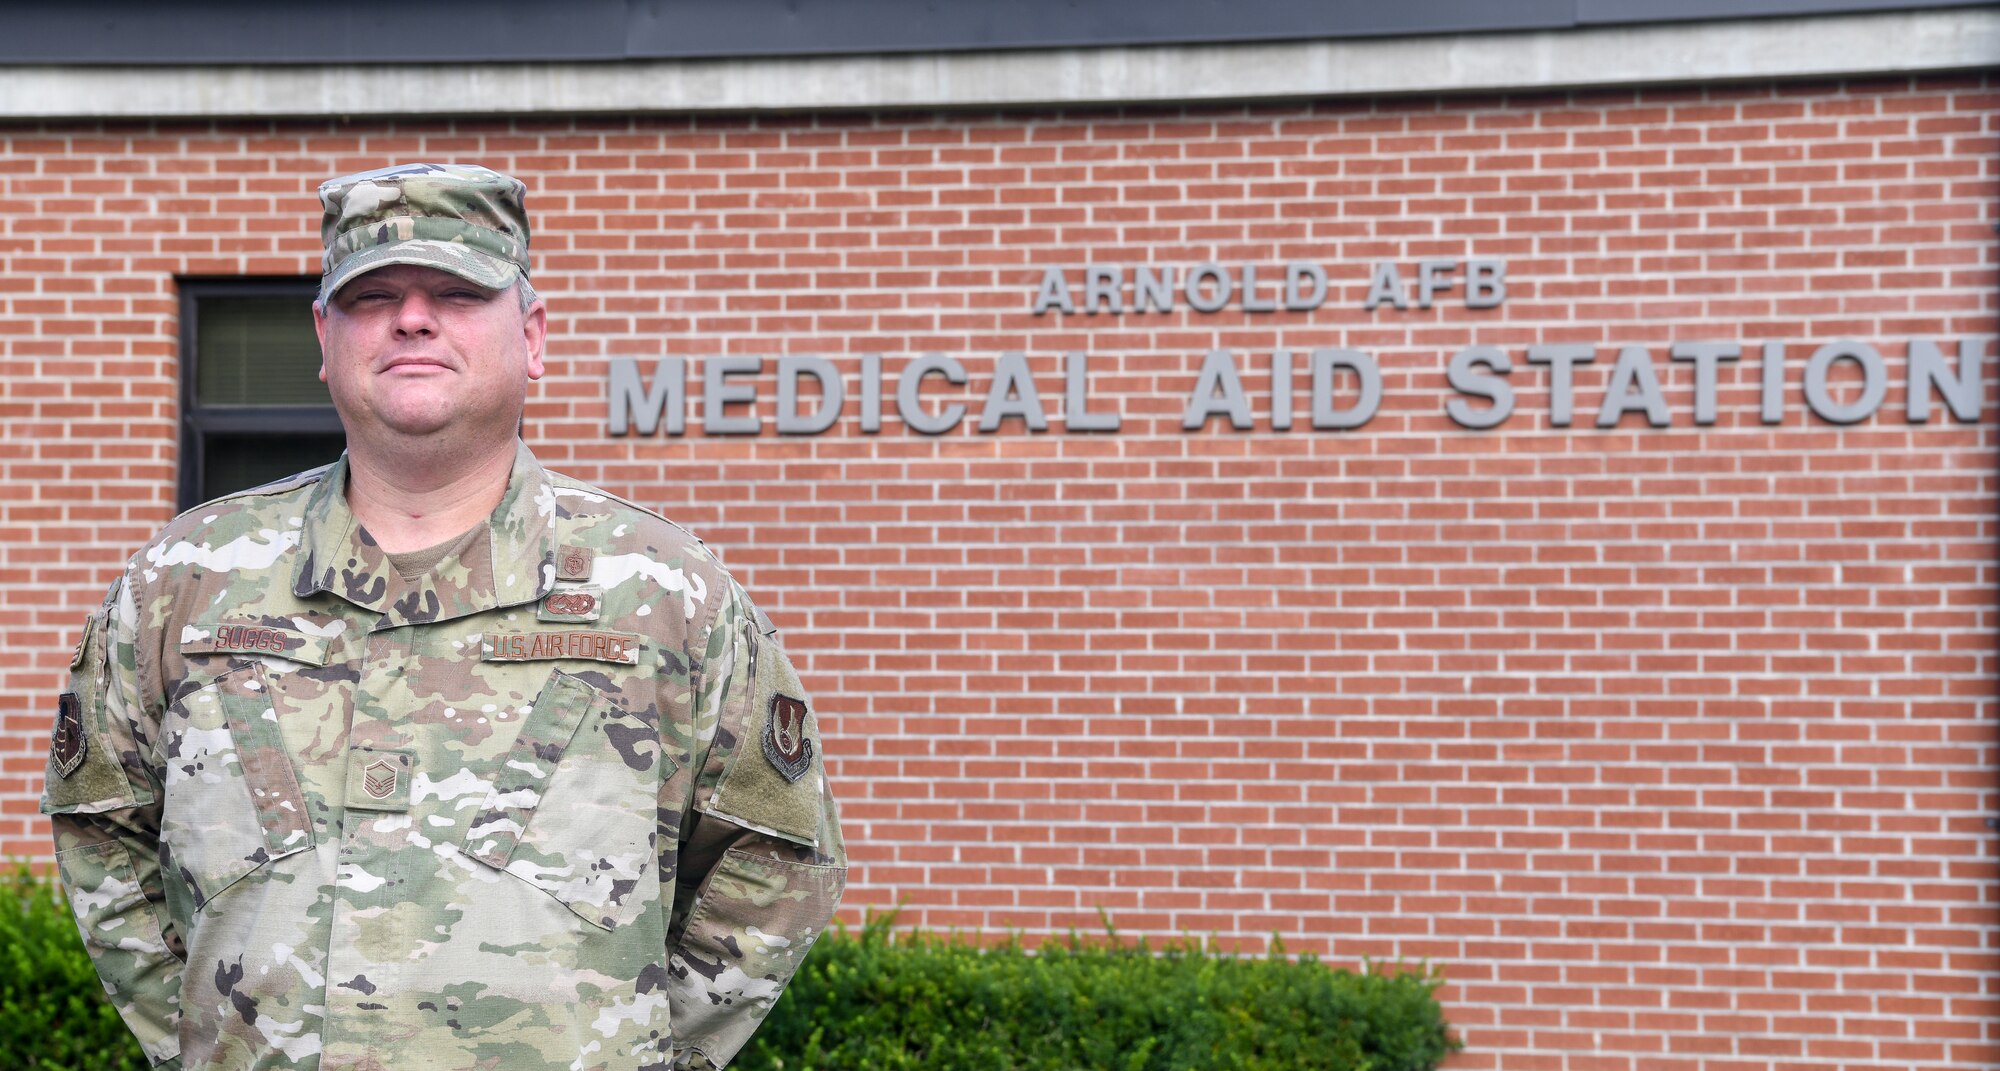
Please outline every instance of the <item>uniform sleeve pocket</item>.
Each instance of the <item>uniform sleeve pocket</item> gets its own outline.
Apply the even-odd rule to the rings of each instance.
[[[710,876],[690,916],[683,937],[670,960],[668,990],[677,1044],[690,1045],[725,1061],[741,1048],[774,1004],[832,914],[845,887],[845,868],[773,859],[739,849],[731,849]]]
[[[70,904],[79,932],[116,1007],[153,1060],[169,1059],[178,1052],[177,1036],[171,1031],[179,1019],[180,965],[167,946],[155,905],[149,901],[128,848],[114,840],[59,851],[57,861],[64,883],[71,893]]]
[[[165,736],[166,802],[161,835],[171,858],[171,871],[193,886],[198,908],[264,864],[313,847],[312,823],[291,757],[284,745],[273,695],[259,666],[249,664],[182,696]]]
[[[578,677],[556,670],[542,689],[513,746],[492,777],[489,800],[469,828],[462,852],[545,891],[589,924],[608,930],[627,923],[658,902],[660,883],[657,854],[659,786],[678,768],[660,749],[658,725],[646,716],[622,710]]]

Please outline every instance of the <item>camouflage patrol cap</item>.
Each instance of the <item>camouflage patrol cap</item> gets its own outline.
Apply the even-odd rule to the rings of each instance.
[[[319,297],[324,302],[355,276],[390,264],[412,264],[438,268],[490,289],[504,289],[529,274],[529,230],[525,209],[525,188],[520,181],[478,165],[411,163],[330,179],[317,189],[322,203],[323,277]]]

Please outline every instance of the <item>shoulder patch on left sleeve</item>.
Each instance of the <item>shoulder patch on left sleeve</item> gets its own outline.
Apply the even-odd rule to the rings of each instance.
[[[811,768],[815,747],[806,732],[807,706],[803,700],[786,695],[773,693],[770,698],[770,706],[763,736],[764,755],[787,782],[795,782]]]
[[[773,637],[758,635],[749,689],[740,702],[732,700],[723,725],[738,741],[705,810],[718,817],[812,847],[820,847],[823,811],[824,773],[817,723],[810,699],[789,660]]]

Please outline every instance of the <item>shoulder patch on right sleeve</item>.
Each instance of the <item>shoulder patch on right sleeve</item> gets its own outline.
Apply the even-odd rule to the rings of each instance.
[[[44,792],[41,804],[42,813],[109,811],[141,802],[124,772],[122,755],[128,744],[127,735],[110,723],[106,693],[109,687],[108,607],[91,614],[74,656],[66,689],[56,698]]]

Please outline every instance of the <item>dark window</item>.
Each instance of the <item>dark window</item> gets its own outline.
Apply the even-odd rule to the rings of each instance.
[[[345,440],[325,386],[317,379],[320,357],[310,309],[318,279],[180,280],[182,425],[178,497],[179,509],[331,462],[339,456]]]

